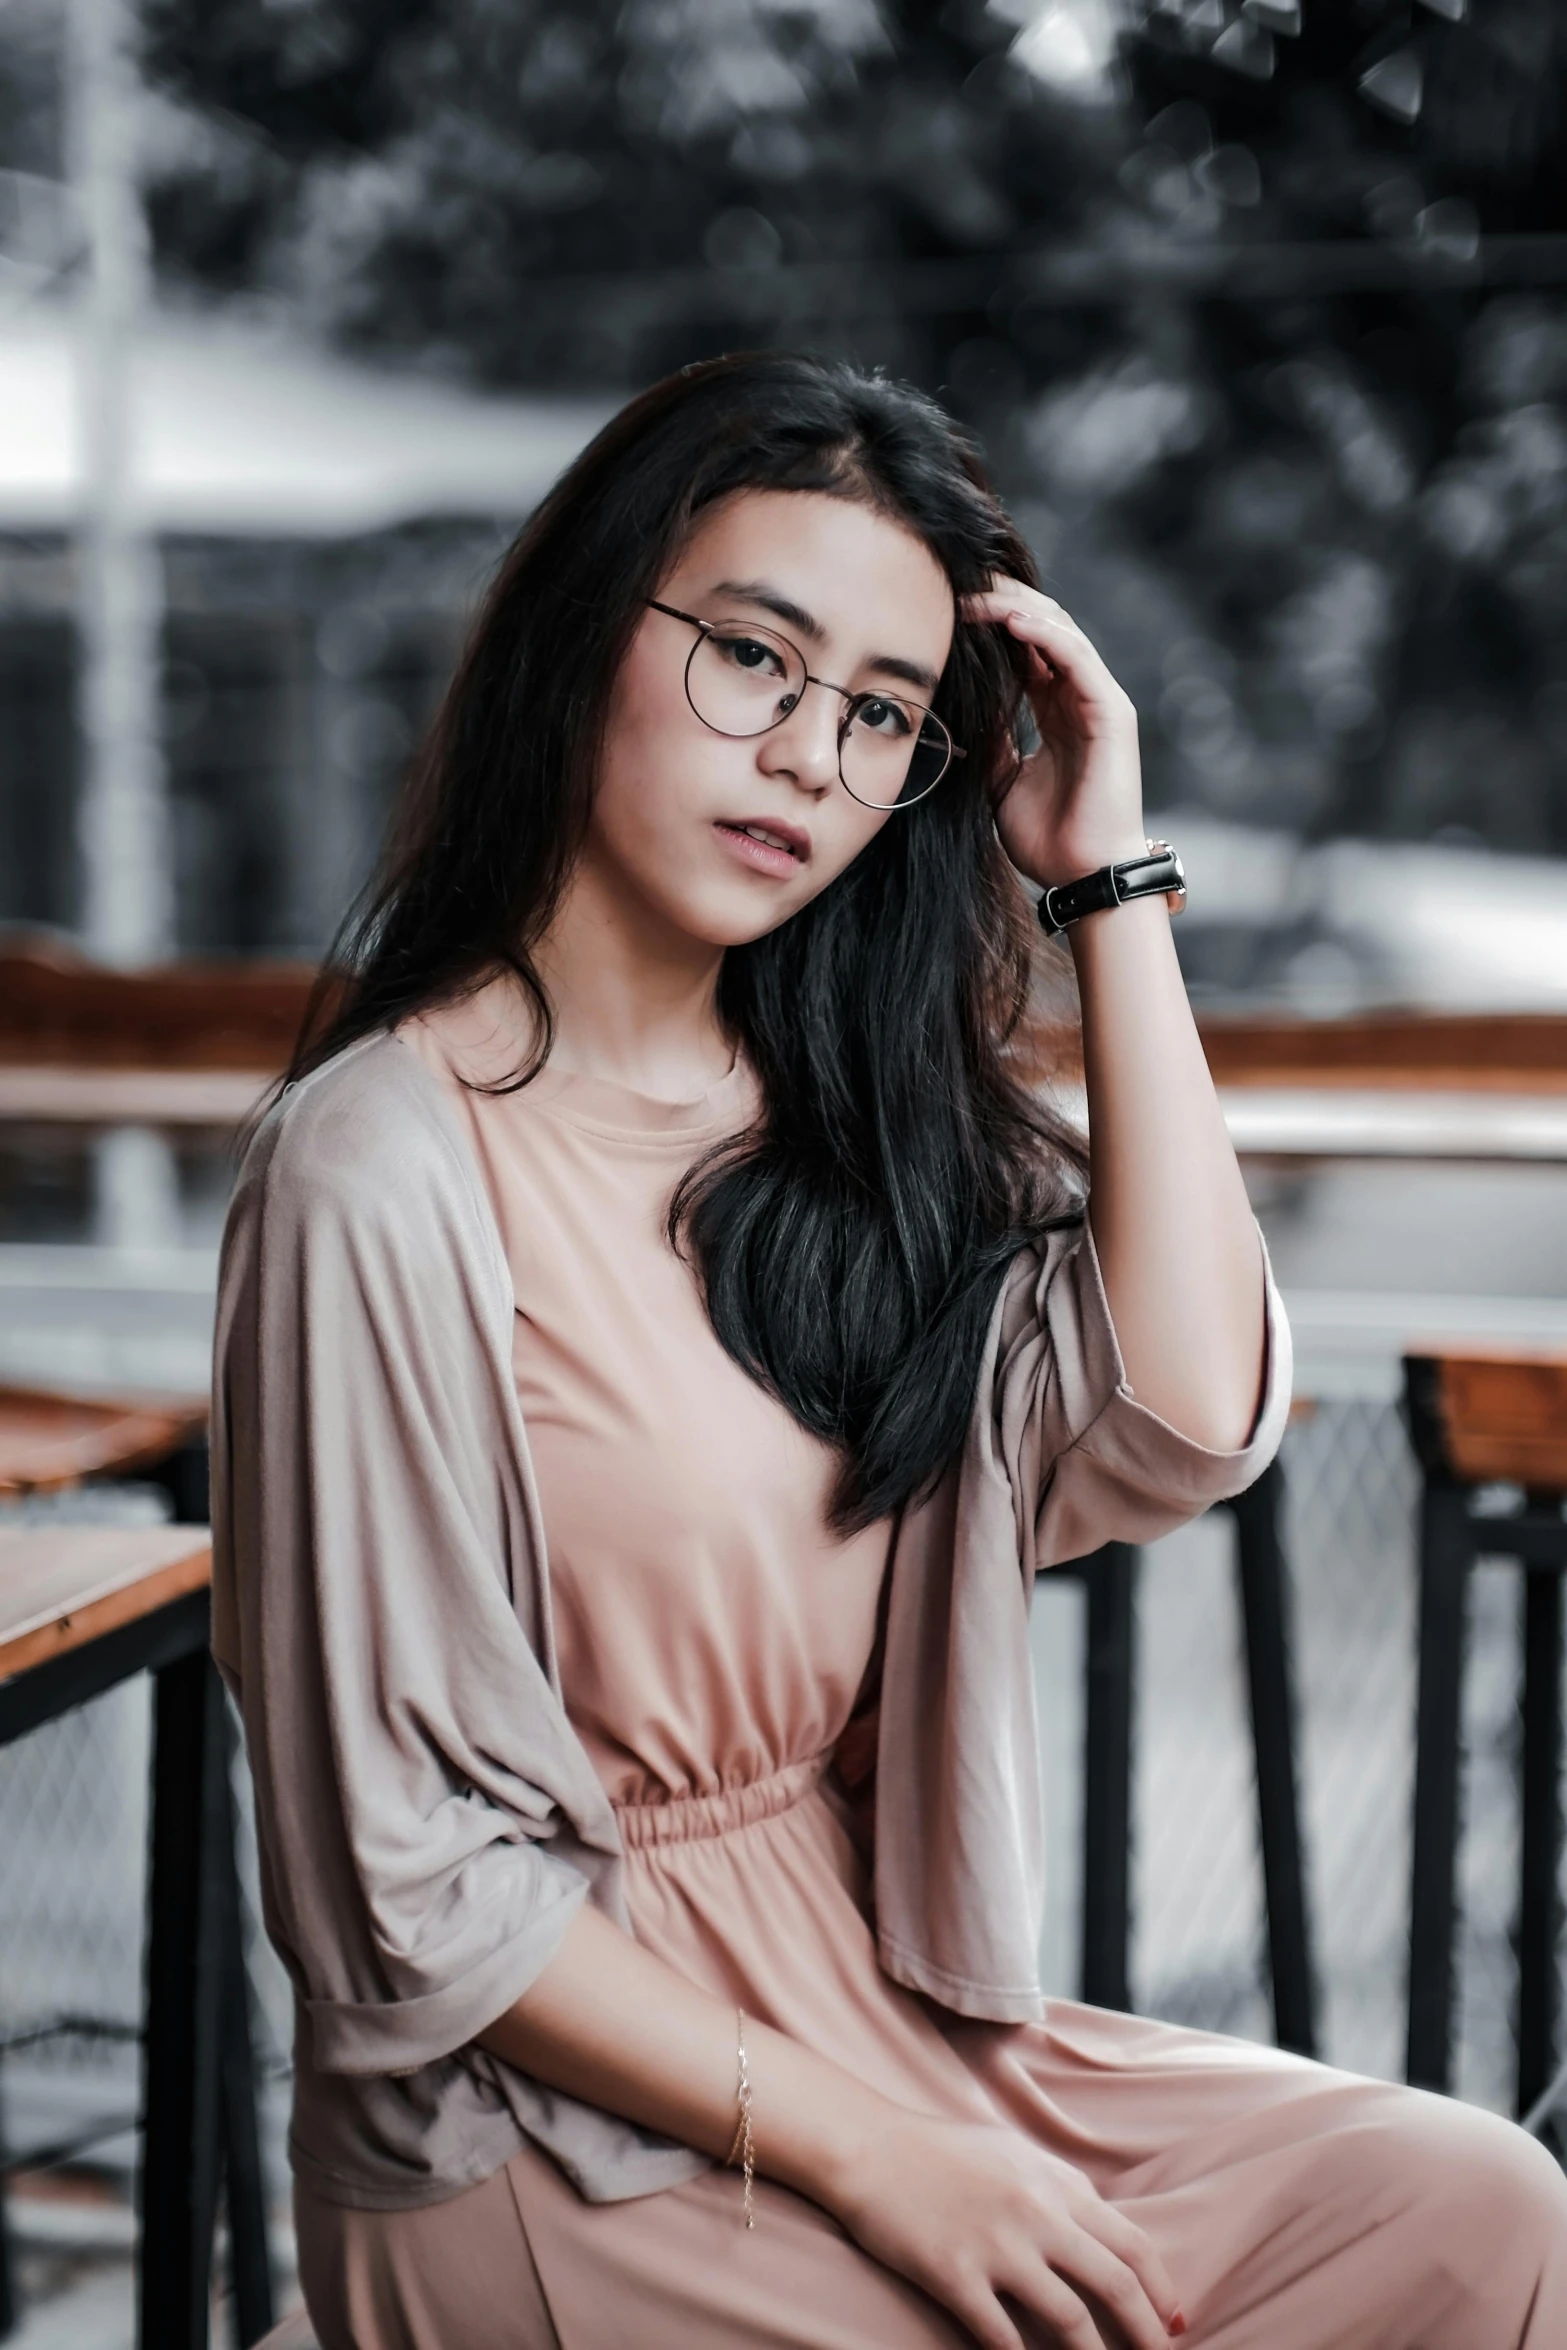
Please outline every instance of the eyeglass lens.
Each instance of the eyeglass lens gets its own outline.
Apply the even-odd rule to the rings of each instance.
[[[687,670],[687,692],[695,713],[716,732],[739,737],[758,735],[781,723],[798,702],[808,681],[804,658],[789,641],[751,624],[719,624],[698,635]],[[851,795],[870,806],[889,808],[913,802],[935,787],[951,760],[951,741],[944,724],[920,704],[887,692],[857,697],[840,738],[840,775]]]

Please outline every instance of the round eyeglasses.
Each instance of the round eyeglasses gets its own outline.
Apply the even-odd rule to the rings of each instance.
[[[882,689],[857,693],[810,675],[802,652],[788,639],[747,619],[709,621],[650,598],[649,606],[697,631],[686,663],[685,692],[695,716],[714,733],[736,738],[758,736],[784,723],[810,683],[841,696],[846,706],[838,731],[839,774],[845,788],[861,804],[881,811],[908,807],[933,792],[954,759],[963,757],[942,720],[924,704]]]

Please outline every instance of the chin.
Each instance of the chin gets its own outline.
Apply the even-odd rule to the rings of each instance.
[[[749,944],[781,925],[796,909],[792,907],[769,914],[754,908],[747,913],[736,910],[722,916],[709,909],[701,915],[692,914],[684,924],[691,936],[714,948],[727,950]]]
[[[779,926],[798,910],[795,904],[768,903],[757,894],[721,889],[696,895],[688,891],[666,899],[666,914],[686,935],[718,950],[746,945]]]

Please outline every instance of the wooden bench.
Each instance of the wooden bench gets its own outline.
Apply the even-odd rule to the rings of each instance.
[[[1557,1014],[1452,1014],[1391,1011],[1324,1019],[1201,1012],[1198,1024],[1236,1145],[1243,1155],[1273,1160],[1384,1158],[1567,1161],[1567,1017]],[[244,1123],[290,1056],[318,976],[306,963],[239,960],[179,963],[130,974],[101,968],[51,940],[39,938],[0,946],[0,1121],[97,1128],[125,1123],[231,1131]],[[1044,1037],[1044,1074],[1069,1088],[1081,1079],[1080,1035],[1063,1026]]]
[[[188,961],[131,973],[105,969],[52,939],[24,937],[0,947],[0,1121],[79,1128],[134,1124],[231,1132],[245,1123],[288,1058],[316,978],[311,965],[232,958],[211,962]]]
[[[1406,1404],[1412,1441],[1423,1472],[1419,1544],[1420,1632],[1407,2064],[1409,2081],[1444,2091],[1451,2087],[1456,1862],[1460,1814],[1461,1712],[1469,1574],[1477,1557],[1511,1557],[1523,1571],[1522,1838],[1518,1946],[1517,2111],[1527,2115],[1551,2082],[1556,2054],[1560,1912],[1563,1576],[1567,1571],[1567,1359],[1458,1349],[1405,1359]],[[1521,1489],[1521,1501],[1509,1510],[1476,1507],[1480,1489],[1500,1485]]]

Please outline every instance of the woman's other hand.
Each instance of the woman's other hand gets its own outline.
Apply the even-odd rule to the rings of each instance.
[[[1264,1365],[1263,1264],[1251,1210],[1188,1005],[1163,900],[1151,897],[1087,917],[1068,933],[1081,993],[1090,1140],[1090,1216],[1127,1381],[1140,1402],[1185,1436],[1221,1453],[1241,1449],[1255,1423]],[[1029,651],[1031,706],[1041,741],[997,806],[996,826],[1009,859],[1036,886],[1059,885],[1145,851],[1136,711],[1088,639],[1056,602],[1010,578],[996,578],[985,593],[963,601],[966,622],[1002,626]]]
[[[1028,696],[1040,741],[997,807],[995,821],[1012,864],[1039,886],[1063,884],[1109,863],[1139,856],[1145,849],[1136,710],[1092,644],[1061,606],[1041,591],[999,575],[986,592],[963,600],[964,621],[1004,627],[1028,651]]]
[[[1169,2274],[1144,2233],[1099,2197],[1081,2173],[1005,2127],[941,2122],[903,2114],[876,2132],[848,2181],[830,2199],[835,2214],[865,2250],[949,2308],[985,2350],[1024,2350],[1025,2338],[1006,2303],[1045,2325],[1047,2338],[1070,2350],[1102,2350],[1107,2341],[1160,2350],[1186,2330]],[[1114,2322],[1108,2336],[1095,2321],[1096,2309]]]

